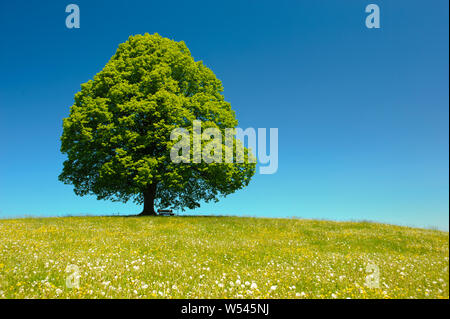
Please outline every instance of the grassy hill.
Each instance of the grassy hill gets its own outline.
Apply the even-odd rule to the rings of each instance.
[[[65,217],[55,218],[0,220],[0,298],[248,298],[449,298],[449,233],[445,232],[371,223],[317,221],[313,220],[213,217]]]

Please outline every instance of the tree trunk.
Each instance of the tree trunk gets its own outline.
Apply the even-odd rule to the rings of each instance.
[[[140,214],[140,216],[152,216],[156,215],[156,213],[154,209],[154,201],[156,193],[156,184],[149,184],[147,188],[143,193],[144,199],[144,205],[143,210]]]

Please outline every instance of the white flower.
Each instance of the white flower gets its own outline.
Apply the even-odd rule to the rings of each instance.
[[[252,289],[256,289],[257,288],[257,284],[254,282],[253,282],[250,287]]]
[[[271,286],[270,290],[274,291],[275,289],[276,291],[277,287],[276,285],[272,286]]]

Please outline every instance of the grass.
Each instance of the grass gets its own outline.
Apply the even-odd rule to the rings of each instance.
[[[64,217],[60,218],[33,218],[9,220],[0,220],[0,298],[449,298],[449,232],[362,222],[336,222],[308,220],[219,217]]]

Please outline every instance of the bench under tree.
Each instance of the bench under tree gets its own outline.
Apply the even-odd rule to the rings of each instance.
[[[176,215],[174,214],[172,209],[158,209],[158,211],[157,209],[158,215],[163,216],[172,216]]]

